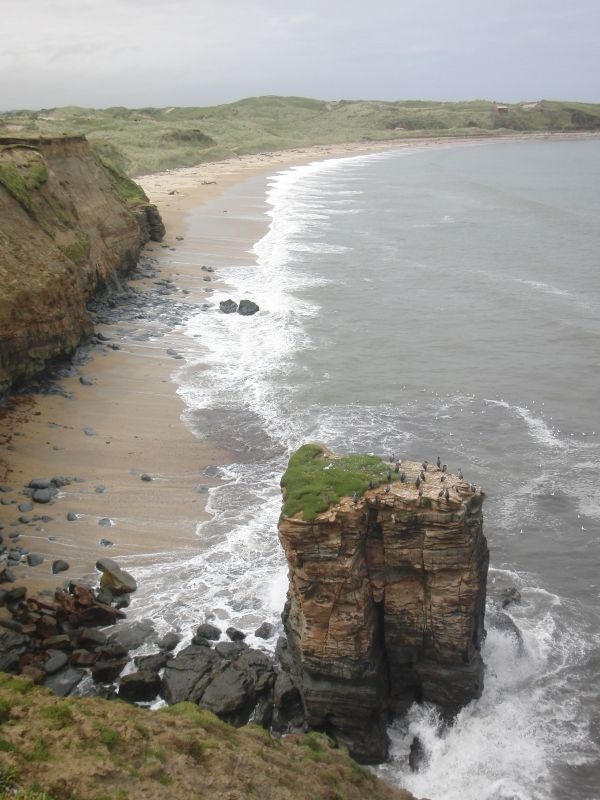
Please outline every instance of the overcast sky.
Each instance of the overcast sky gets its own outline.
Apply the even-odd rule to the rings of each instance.
[[[131,106],[209,105],[262,94],[300,95],[328,99],[429,99],[452,100],[482,98],[501,100],[572,99],[600,102],[600,0],[0,0],[0,109],[55,107],[60,105]]]

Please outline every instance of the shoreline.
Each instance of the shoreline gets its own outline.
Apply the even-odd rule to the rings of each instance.
[[[88,362],[75,369],[75,374],[60,381],[60,387],[74,399],[59,395],[14,395],[7,410],[0,412],[0,441],[5,444],[6,476],[0,472],[0,483],[12,487],[13,491],[1,493],[0,518],[6,543],[11,531],[21,533],[17,543],[45,560],[34,568],[20,563],[14,570],[17,585],[26,585],[30,593],[62,585],[63,580],[96,575],[94,565],[104,555],[115,559],[135,574],[136,565],[152,566],[165,558],[192,556],[200,548],[197,525],[211,516],[206,510],[206,488],[219,484],[217,477],[204,474],[208,466],[231,463],[230,454],[195,436],[181,418],[187,407],[177,393],[176,371],[184,363],[166,352],[184,347],[186,339],[176,326],[164,335],[152,336],[152,307],[148,308],[148,321],[97,325],[95,329],[121,348],[115,352],[103,345],[94,349]],[[531,135],[469,139],[417,139],[395,142],[321,146],[229,159],[137,178],[152,202],[158,205],[167,229],[163,245],[152,243],[144,249],[144,257],[156,260],[157,279],[175,282],[177,303],[200,303],[207,298],[206,273],[200,271],[207,251],[222,252],[223,264],[237,258],[248,260],[248,250],[268,229],[269,218],[240,221],[240,208],[227,208],[225,243],[207,235],[197,251],[188,236],[188,216],[196,208],[202,214],[229,189],[249,179],[315,161],[402,150],[479,145],[529,139]],[[59,475],[79,479],[64,487],[54,504],[35,508],[23,516],[46,515],[53,518],[19,523],[18,504],[29,501],[20,491],[32,479]],[[50,567],[54,559],[68,560],[70,571],[53,576]],[[140,288],[152,286],[152,279],[134,280],[131,285]],[[86,386],[79,383],[82,376],[91,377],[95,384]],[[112,543],[107,548],[99,544],[104,538]],[[69,511],[78,518],[67,520]],[[152,481],[140,479],[145,472]]]

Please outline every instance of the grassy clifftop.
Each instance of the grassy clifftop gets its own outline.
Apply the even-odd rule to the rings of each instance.
[[[328,102],[305,98],[268,96],[248,99],[220,106],[128,109],[117,107],[102,110],[72,107],[34,111],[14,111],[0,114],[0,134],[55,135],[65,133],[84,134],[105,156],[133,176],[177,166],[191,165],[235,155],[319,144],[367,141],[389,141],[415,136],[457,136],[506,133],[517,131],[567,131],[600,130],[600,105],[550,101],[512,104],[500,107],[486,100],[455,103],[428,101],[342,101]]]
[[[237,730],[188,702],[153,712],[120,702],[91,698],[61,699],[23,679],[0,674],[0,800],[188,800],[206,798],[290,800],[412,800],[409,793],[389,787],[334,746],[321,734],[293,735],[278,741],[262,728],[252,725]]]

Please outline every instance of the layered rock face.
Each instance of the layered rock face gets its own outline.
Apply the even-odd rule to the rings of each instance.
[[[20,139],[0,137],[0,397],[13,386],[39,373],[52,358],[70,354],[92,328],[85,305],[96,291],[114,284],[136,264],[141,246],[150,238],[159,240],[165,232],[155,207],[148,205],[141,189],[115,170],[106,167],[93,153],[84,137],[64,137],[56,139]]]
[[[484,614],[488,551],[482,528],[482,493],[473,491],[468,482],[433,467],[404,461],[397,473],[390,463],[390,482],[337,501],[307,522],[300,513],[280,519],[279,534],[289,563],[289,588],[284,621],[294,664],[294,678],[301,692],[309,726],[325,730],[348,747],[354,757],[364,762],[382,762],[387,752],[386,726],[390,714],[403,714],[414,700],[434,702],[448,718],[483,691],[483,669],[480,647],[484,634]],[[315,457],[324,471],[337,462],[334,455],[325,451]]]

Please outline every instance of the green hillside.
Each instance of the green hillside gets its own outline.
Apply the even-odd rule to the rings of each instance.
[[[328,102],[304,98],[267,96],[247,99],[220,106],[127,109],[122,107],[95,109],[71,107],[33,111],[22,110],[0,113],[0,135],[42,134],[55,136],[64,133],[85,134],[103,155],[133,176],[177,166],[190,165],[235,155],[285,149],[308,145],[368,141],[388,141],[417,136],[472,136],[486,134],[500,135],[516,131],[524,132],[600,130],[600,105],[551,101],[501,105],[483,100],[456,103],[427,101],[342,101]]]

